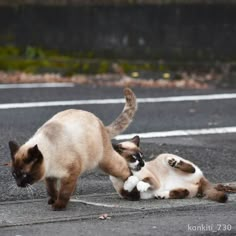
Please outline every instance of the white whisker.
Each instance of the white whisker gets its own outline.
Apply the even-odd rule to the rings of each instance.
[[[29,191],[27,185],[26,188],[25,188],[27,192],[27,196],[29,197]]]
[[[10,191],[14,188],[15,188],[16,185],[14,184],[16,183],[12,184],[9,186],[8,186],[7,190]]]
[[[11,184],[13,185],[9,186],[8,190],[10,195],[14,194],[14,193],[17,189],[17,188],[16,184]]]
[[[35,186],[34,188],[33,185],[30,185],[30,187],[33,191],[37,191],[36,190]]]
[[[22,191],[24,191],[23,188],[20,187],[16,188],[19,190],[19,195],[21,196],[22,195]]]
[[[16,185],[12,193],[10,194],[13,195],[18,195],[19,193],[19,189]]]
[[[32,186],[29,184],[27,184],[27,192],[29,190],[31,197],[35,198],[34,197],[34,194]]]

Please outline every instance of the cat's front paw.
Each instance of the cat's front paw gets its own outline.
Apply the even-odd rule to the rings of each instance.
[[[130,176],[125,182],[123,187],[124,189],[125,190],[129,192],[131,192],[137,184],[139,181],[138,177],[134,176]]]
[[[146,192],[150,186],[150,184],[143,181],[139,181],[137,185],[137,190],[140,192]]]
[[[62,201],[56,200],[58,201],[54,201],[56,202],[52,204],[52,209],[55,211],[60,211],[65,210],[67,203]]]
[[[48,201],[49,206],[50,205],[54,204],[56,200],[52,198],[49,198]]]

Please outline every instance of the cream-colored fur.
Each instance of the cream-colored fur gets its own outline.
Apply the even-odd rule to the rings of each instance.
[[[171,190],[176,189],[186,189],[189,191],[189,195],[186,197],[193,197],[197,195],[199,187],[200,180],[204,177],[202,172],[197,166],[190,162],[176,155],[166,153],[158,156],[153,160],[145,163],[145,166],[138,172],[134,171],[133,174],[135,176],[140,180],[152,177],[156,181],[156,185],[157,189],[152,189],[151,186],[143,191],[141,191],[141,199],[154,198],[170,198],[169,194]],[[186,173],[181,170],[174,168],[169,165],[169,161],[174,159],[178,162],[182,160],[183,161],[192,165],[195,169],[195,173]],[[133,190],[130,187],[129,191]],[[137,185],[140,184],[138,181]],[[129,182],[129,179],[126,181]]]
[[[130,171],[126,162],[118,153],[113,150],[110,139],[115,135],[125,130],[131,122],[137,108],[136,99],[134,93],[129,89],[124,89],[126,103],[123,111],[117,119],[106,128],[100,119],[93,114],[87,111],[70,109],[58,113],[49,120],[36,132],[34,136],[19,148],[13,141],[9,143],[11,151],[13,169],[14,173],[24,173],[31,176],[33,180],[28,184],[41,180],[45,180],[48,192],[50,197],[49,204],[53,204],[53,209],[57,210],[65,208],[70,197],[76,186],[77,177],[86,171],[93,169],[98,166],[107,173],[115,176],[125,181],[130,175]],[[19,185],[24,188],[25,180],[18,176]],[[44,160],[40,163],[37,159],[41,154]],[[33,175],[36,171],[41,174],[36,177]],[[59,181],[60,189],[55,187]],[[33,160],[29,163],[24,161],[28,159]],[[33,174],[29,171],[34,167]],[[37,156],[34,160],[33,155]]]
[[[136,136],[130,141],[126,141],[113,146],[117,152],[123,156],[127,161],[133,175],[128,178],[124,183],[120,180],[112,176],[110,178],[116,191],[120,194],[124,190],[128,192],[133,191],[135,188],[140,194],[140,199],[148,199],[155,198],[159,199],[178,198],[191,198],[197,196],[203,196],[214,201],[223,202],[227,201],[227,195],[221,190],[217,190],[225,186],[214,187],[204,176],[201,170],[193,163],[183,158],[176,155],[167,153],[161,154],[151,161],[145,162],[145,165],[143,166],[142,154],[139,145],[140,141],[138,136]],[[230,191],[234,190],[232,187]]]
[[[44,158],[45,175],[41,178],[50,177],[61,178],[70,175],[68,168],[71,165],[79,165],[81,175],[85,171],[95,168],[102,160],[106,151],[106,145],[103,145],[104,139],[106,136],[102,134],[101,130],[104,129],[100,120],[91,113],[84,111],[71,109],[59,113],[54,116],[41,128],[35,134],[25,145],[26,146],[31,147],[37,144]],[[55,125],[59,127],[58,135],[55,134],[54,140],[49,140],[43,131],[51,124]]]

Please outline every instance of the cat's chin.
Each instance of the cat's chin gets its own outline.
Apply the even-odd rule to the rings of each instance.
[[[26,182],[24,181],[16,181],[16,185],[21,188],[26,188],[31,186],[35,183],[38,182],[38,181],[34,179],[34,180]]]
[[[33,183],[25,183],[21,184],[23,183],[18,183],[17,186],[21,188],[25,188],[29,186],[33,185]]]
[[[140,166],[138,166],[134,168],[133,171],[140,171],[142,167]]]
[[[17,184],[18,187],[23,188],[25,188],[29,185],[27,184]]]

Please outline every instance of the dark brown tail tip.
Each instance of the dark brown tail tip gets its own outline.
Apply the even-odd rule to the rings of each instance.
[[[226,194],[223,192],[221,192],[218,199],[218,202],[223,203],[227,202],[228,198],[227,194]]]

